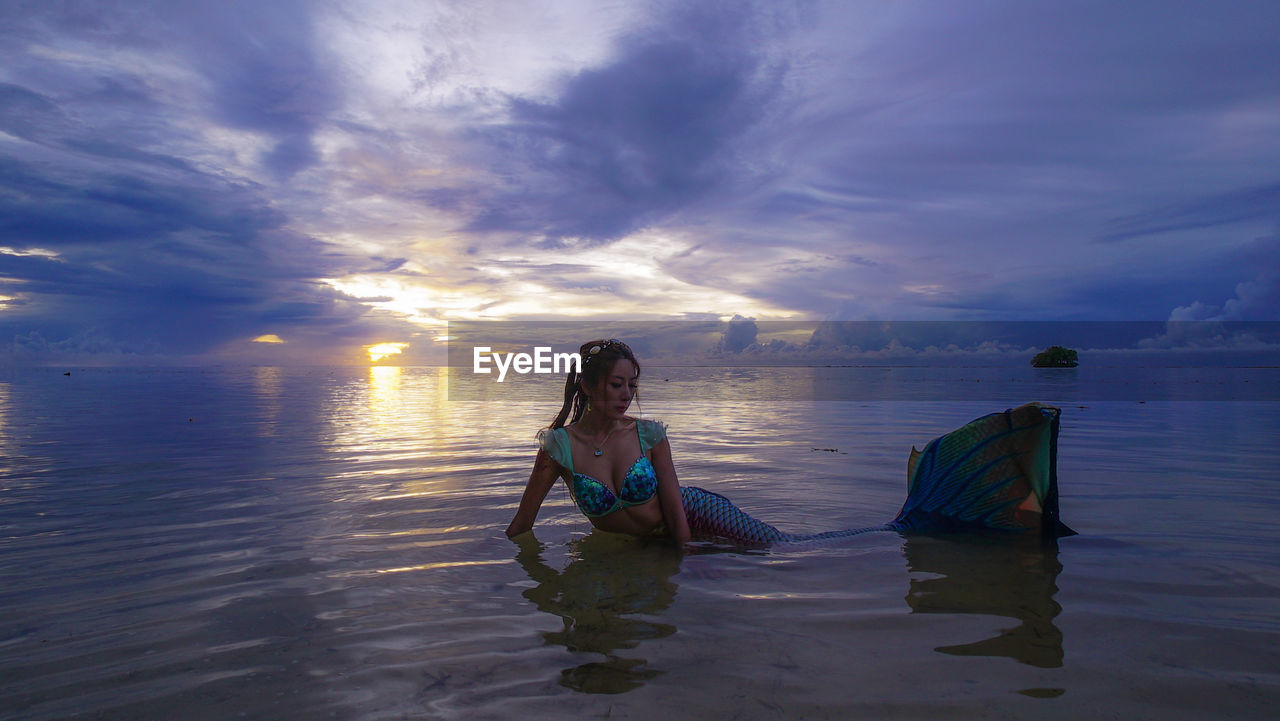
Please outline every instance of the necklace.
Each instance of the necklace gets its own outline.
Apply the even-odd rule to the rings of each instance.
[[[602,455],[604,446],[615,431],[617,427],[615,426],[609,429],[600,442],[594,444],[594,456],[598,457]]]

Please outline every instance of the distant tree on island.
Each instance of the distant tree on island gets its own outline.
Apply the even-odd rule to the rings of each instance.
[[[1060,346],[1052,346],[1039,353],[1032,359],[1031,364],[1035,367],[1076,367],[1078,363],[1078,351]]]

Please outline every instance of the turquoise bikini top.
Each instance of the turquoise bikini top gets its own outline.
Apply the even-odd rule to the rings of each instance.
[[[658,481],[655,470],[646,455],[647,451],[665,438],[665,425],[657,421],[637,420],[637,432],[642,455],[634,462],[626,474],[616,495],[606,484],[588,475],[574,471],[569,436],[566,429],[560,428],[540,433],[539,440],[543,449],[558,463],[570,471],[572,480],[570,487],[571,494],[580,511],[588,517],[601,517],[620,509],[645,503],[655,496],[658,486]]]

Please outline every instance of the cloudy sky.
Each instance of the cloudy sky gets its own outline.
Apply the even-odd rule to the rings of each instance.
[[[1049,320],[1280,319],[1280,4],[1261,2],[604,2],[350,1],[4,2],[0,12],[0,354],[11,362],[100,361],[348,362],[377,342],[407,343],[405,358],[428,359],[449,320],[598,319]]]

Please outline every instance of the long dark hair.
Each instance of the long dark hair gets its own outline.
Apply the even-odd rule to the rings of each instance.
[[[563,405],[549,428],[554,429],[560,428],[569,423],[577,422],[585,412],[588,400],[582,386],[594,387],[607,375],[617,361],[623,359],[629,360],[635,367],[637,378],[640,372],[640,365],[629,346],[617,339],[598,339],[585,343],[580,347],[581,373],[570,370],[566,379]]]

